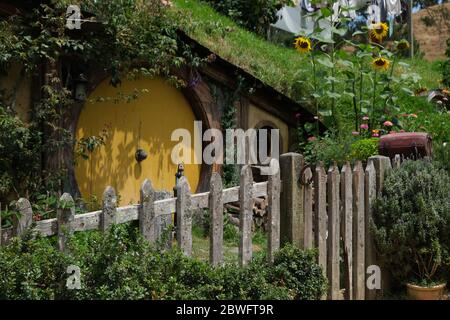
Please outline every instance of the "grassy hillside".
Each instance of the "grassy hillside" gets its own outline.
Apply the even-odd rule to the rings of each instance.
[[[304,68],[304,64],[309,62],[291,48],[286,48],[269,42],[253,33],[239,27],[230,19],[218,13],[208,5],[196,0],[173,0],[176,10],[181,10],[186,17],[188,23],[184,26],[184,31],[212,51],[231,62],[239,66],[262,81],[274,87],[289,96],[298,70]],[[438,86],[440,77],[438,63],[432,63],[421,59],[413,60],[405,59],[423,79],[423,85],[431,88]]]
[[[294,93],[290,90],[295,79],[297,70],[303,67],[305,60],[295,50],[284,48],[266,41],[255,34],[241,28],[228,18],[214,11],[211,7],[196,0],[174,0],[175,8],[182,10],[186,17],[188,22],[185,26],[184,31],[205,46],[223,58],[237,65],[265,83],[270,85],[289,96]]]
[[[305,96],[305,92],[298,82],[299,77],[310,77],[303,72],[300,76],[299,71],[304,70],[310,61],[291,48],[283,47],[269,42],[253,33],[239,27],[230,19],[216,12],[209,6],[198,0],[173,0],[175,10],[180,11],[183,20],[184,31],[193,38],[223,58],[237,65],[265,83],[272,86],[286,95],[299,102],[302,95]],[[433,105],[428,104],[424,97],[416,97],[403,94],[398,102],[401,108],[400,113],[418,113],[422,119],[417,125],[417,130],[426,130],[434,134],[439,141],[450,140],[450,129],[444,114]],[[441,74],[439,61],[431,62],[421,59],[402,59],[411,66],[411,71],[421,76],[420,86],[430,89],[440,87]],[[340,110],[344,132],[351,132],[351,124],[349,120],[350,110]],[[396,72],[400,72],[401,67],[397,67]]]

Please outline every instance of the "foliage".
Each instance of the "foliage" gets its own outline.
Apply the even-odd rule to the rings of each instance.
[[[316,164],[320,162],[323,162],[325,166],[329,166],[335,162],[339,165],[342,165],[346,160],[347,162],[347,157],[350,153],[352,143],[354,139],[349,137],[340,137],[335,133],[331,133],[327,132],[323,137],[316,138],[308,143],[307,142],[304,146],[303,154],[307,163],[312,164]]]
[[[33,126],[27,125],[23,122],[4,106],[0,105],[0,201],[4,201],[12,194],[16,197],[24,196],[40,187],[40,176],[36,174],[40,168],[40,158],[41,156],[39,146],[41,142],[41,134]]]
[[[448,38],[447,41],[447,45],[446,54],[448,58],[443,62],[442,63],[443,84],[443,85],[449,87],[450,87],[450,38]]]
[[[397,103],[399,92],[404,91],[412,94],[414,88],[420,79],[420,75],[407,71],[408,65],[403,62],[399,63],[401,74],[394,72],[398,62],[404,52],[410,46],[406,40],[396,41],[393,52],[382,45],[389,26],[383,23],[366,27],[353,32],[346,24],[350,20],[342,15],[346,9],[342,8],[337,16],[333,16],[333,0],[313,15],[316,27],[310,35],[303,31],[298,39],[304,39],[311,44],[307,50],[303,50],[296,40],[296,49],[300,52],[309,56],[309,67],[301,69],[299,73],[312,75],[314,81],[310,81],[305,77],[300,81],[304,86],[309,86],[311,94],[310,98],[315,104],[315,111],[317,122],[321,119],[331,128],[341,130],[342,110],[353,110],[353,115],[350,111],[345,112],[346,116],[351,116],[355,131],[359,131],[379,129],[381,124],[386,120],[386,116],[400,109]],[[331,26],[329,35],[320,26],[320,22],[324,22]],[[368,119],[367,128],[362,121],[363,117]],[[384,30],[379,36],[374,30]],[[316,134],[320,128],[317,123]]]
[[[327,285],[327,281],[323,274],[323,270],[315,263],[316,259],[316,252],[312,250],[308,251],[304,251],[292,245],[286,245],[283,249],[277,252],[274,258],[274,263],[272,276],[275,281],[283,284],[294,292],[296,299],[307,299],[305,300],[319,299],[326,291]]]
[[[206,2],[219,12],[231,18],[239,25],[247,29],[263,36],[265,36],[270,24],[276,22],[277,18],[276,13],[284,4],[291,3],[291,0],[249,0],[245,1],[239,0],[203,0]]]
[[[64,123],[73,105],[74,79],[89,70],[94,69],[106,71],[110,75],[111,85],[118,86],[124,77],[134,78],[139,75],[154,76],[162,76],[175,85],[183,85],[182,81],[171,74],[172,68],[191,63],[196,59],[190,54],[190,50],[180,43],[176,32],[178,25],[173,11],[169,10],[158,0],[145,1],[133,0],[122,1],[96,0],[70,2],[63,0],[57,0],[50,4],[35,4],[21,15],[14,15],[0,22],[0,72],[5,73],[13,63],[21,67],[20,73],[28,76],[37,75],[41,66],[45,66],[45,80],[41,88],[41,98],[33,107],[29,125],[25,125],[13,117],[12,113],[4,110],[14,110],[14,102],[2,95],[0,99],[1,111],[1,153],[0,200],[12,194],[16,197],[29,193],[30,197],[41,192],[40,188],[48,190],[60,190],[67,177],[67,164],[60,160],[61,151],[73,146],[74,138]],[[86,22],[82,23],[80,31],[66,29],[66,12],[68,4],[79,4]],[[95,148],[102,145],[107,135],[104,131],[97,136],[87,137],[76,144],[76,153],[84,158]],[[121,98],[131,99],[124,94]]]
[[[378,150],[379,140],[378,138],[371,138],[369,139],[365,139],[359,140],[353,143],[350,148],[351,148],[350,159],[354,159],[358,160],[365,161],[370,157],[378,154]]]
[[[34,241],[29,235],[22,240],[16,238],[12,244],[0,248],[0,299],[190,299],[318,299],[325,291],[326,280],[320,267],[315,263],[315,252],[304,251],[288,246],[280,250],[273,265],[267,263],[264,256],[256,257],[248,266],[242,267],[232,264],[214,268],[210,264],[187,257],[177,250],[161,252],[154,251],[132,225],[115,225],[106,235],[96,231],[77,233],[70,240],[69,253],[65,254],[57,251],[53,239],[37,237]],[[77,265],[81,271],[81,290],[66,290],[67,270],[68,265]]]
[[[335,162],[341,167],[347,161],[353,162],[357,160],[360,160],[364,162],[370,157],[378,154],[378,138],[366,138],[359,136],[341,135],[335,132],[326,132],[324,136],[312,139],[303,145],[303,152],[306,162],[310,164],[316,164],[319,162],[323,162],[325,166],[329,166]]]
[[[438,163],[440,163],[447,172],[450,173],[450,144],[448,143],[441,143],[443,144],[436,143],[433,147],[434,156],[434,160]]]
[[[427,161],[405,161],[401,167],[392,171],[386,178],[381,197],[375,201],[373,219],[371,225],[377,249],[385,261],[386,265],[399,283],[410,282],[431,284],[441,280],[443,267],[450,263],[450,176],[437,165]]]
[[[449,124],[450,115],[446,109],[442,106],[428,102],[425,97],[408,97],[401,94],[399,100],[403,101],[402,112],[392,116],[391,120],[395,125],[390,129],[393,131],[420,132],[428,132],[432,137],[434,142],[441,144],[450,140],[450,128]]]

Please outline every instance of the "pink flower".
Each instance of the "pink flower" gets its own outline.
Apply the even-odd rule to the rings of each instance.
[[[373,136],[371,137],[377,137],[381,136],[377,133],[375,133],[371,135]]]
[[[362,124],[361,123],[360,128],[364,130],[368,130],[369,129],[369,125],[367,124]]]
[[[407,131],[404,130],[403,129],[399,130],[399,132],[403,133]]]
[[[312,142],[316,140],[316,137],[312,136],[307,139],[309,141],[307,142]]]
[[[171,6],[173,5],[170,0],[161,0],[161,3],[165,6],[173,7]]]
[[[352,134],[354,136],[358,136],[360,133],[357,131],[353,131]]]
[[[392,127],[393,125],[394,124],[390,121],[386,121],[382,124],[387,127]]]
[[[370,118],[367,116],[365,116],[361,119],[364,121],[368,121]]]

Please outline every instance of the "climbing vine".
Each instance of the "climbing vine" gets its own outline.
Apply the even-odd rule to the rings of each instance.
[[[77,146],[75,152],[84,156],[108,137],[105,132],[77,143],[65,124],[65,120],[76,102],[74,98],[75,87],[74,78],[94,68],[109,73],[111,85],[119,86],[123,78],[133,78],[140,75],[165,77],[172,84],[180,86],[185,83],[173,75],[170,71],[189,62],[188,51],[185,46],[181,46],[177,34],[177,24],[180,19],[159,0],[142,1],[138,0],[89,0],[79,1],[55,0],[50,4],[38,4],[19,15],[14,15],[0,22],[0,71],[4,76],[13,65],[21,67],[19,73],[33,79],[43,78],[38,100],[34,103],[29,123],[23,123],[18,118],[15,109],[15,97],[0,91],[0,145],[2,169],[0,180],[0,201],[10,199],[12,193],[15,197],[36,195],[43,190],[62,190],[67,172],[66,164],[61,158],[64,149]],[[83,21],[79,30],[69,30],[66,26],[66,11],[69,4],[80,6]]]

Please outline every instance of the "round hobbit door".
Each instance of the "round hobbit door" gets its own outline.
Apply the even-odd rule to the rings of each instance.
[[[124,81],[117,89],[109,85],[109,80],[103,81],[88,98],[82,110],[78,121],[76,135],[79,147],[88,144],[84,153],[88,158],[77,156],[75,173],[79,189],[84,199],[89,199],[94,196],[100,199],[106,186],[114,186],[121,205],[139,202],[140,186],[146,178],[150,179],[155,189],[160,190],[172,191],[175,184],[175,176],[178,164],[171,161],[172,148],[179,142],[170,140],[173,131],[180,128],[187,129],[193,138],[195,116],[191,107],[182,93],[159,78],[154,79],[142,78],[141,79]],[[185,174],[194,193],[200,178],[201,165],[185,164]],[[137,93],[137,99],[126,100],[125,95]]]

